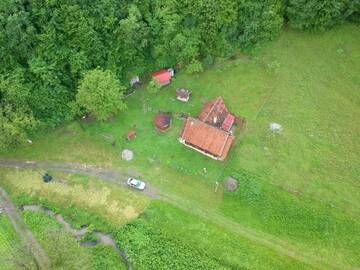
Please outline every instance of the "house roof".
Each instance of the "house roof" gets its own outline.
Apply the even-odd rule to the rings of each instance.
[[[224,131],[206,123],[194,118],[190,117],[186,120],[184,128],[181,135],[181,138],[185,143],[197,148],[218,158],[221,160],[225,159],[229,151],[231,145],[235,137],[228,132]]]
[[[132,129],[128,131],[127,136],[129,138],[136,136],[136,131],[133,129]]]
[[[229,112],[226,106],[222,97],[217,97],[217,98],[205,104],[200,113],[198,117],[201,121],[206,122],[210,124],[215,125],[220,127],[224,120],[227,116]]]
[[[170,82],[171,78],[171,74],[167,69],[163,69],[153,73],[152,75],[153,79],[159,80],[158,81],[162,86],[162,84],[166,84]]]
[[[233,124],[235,120],[235,116],[229,113],[228,113],[226,117],[221,126],[221,129],[226,130],[224,131],[229,131],[233,125]]]

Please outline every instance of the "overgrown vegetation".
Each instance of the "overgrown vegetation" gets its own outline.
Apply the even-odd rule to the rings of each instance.
[[[22,253],[17,253],[17,247],[21,245],[21,241],[17,235],[13,227],[12,226],[11,222],[4,212],[3,214],[0,214],[0,254],[1,260],[0,269],[2,270],[15,269],[15,264],[13,259]],[[31,264],[29,261],[26,263]]]
[[[105,184],[98,181],[96,179],[82,176],[57,173],[51,173],[57,180],[49,184],[43,182],[38,172],[30,171],[22,171],[13,173],[4,171],[0,175],[0,184],[5,187],[13,193],[13,199],[18,205],[33,204],[39,204],[56,212],[61,212],[63,216],[70,220],[75,227],[78,228],[85,224],[92,224],[96,226],[98,230],[107,231],[112,230],[108,223],[103,223],[99,217],[109,220],[111,224],[121,225],[132,219],[136,218],[149,201],[140,194],[135,194],[128,190],[112,184]],[[25,183],[18,182],[18,179],[28,179]]]
[[[246,239],[242,238],[235,234],[229,234],[229,232],[195,216],[161,202],[153,202],[151,205],[139,219],[117,230],[114,234],[118,242],[130,257],[134,265],[138,269],[241,269],[307,269],[307,266],[285,257],[280,257],[265,248],[254,245]]]
[[[125,269],[124,264],[111,247],[100,245],[93,247],[81,247],[78,241],[70,234],[64,231],[62,225],[58,224],[54,218],[46,215],[46,213],[25,211],[23,215],[24,220],[27,225],[37,237],[49,258],[51,265],[51,269]]]

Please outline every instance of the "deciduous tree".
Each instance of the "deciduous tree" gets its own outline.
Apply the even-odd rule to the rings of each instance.
[[[125,89],[114,76],[113,73],[107,70],[106,71],[96,68],[96,69],[86,72],[79,85],[76,97],[77,104],[87,112],[95,116],[99,121],[104,121],[113,115],[125,109],[126,105],[123,100],[123,92]]]

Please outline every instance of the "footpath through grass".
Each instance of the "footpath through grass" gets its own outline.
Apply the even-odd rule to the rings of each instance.
[[[344,267],[360,267],[360,233],[360,194],[359,190],[360,176],[360,92],[360,32],[358,26],[344,25],[323,33],[308,33],[284,32],[280,38],[247,56],[240,55],[238,59],[230,61],[219,61],[215,67],[198,75],[179,74],[172,84],[153,97],[141,89],[128,99],[128,111],[105,123],[69,123],[55,130],[36,136],[33,144],[2,155],[9,158],[52,160],[94,163],[107,167],[130,167],[142,174],[143,178],[165,191],[193,201],[202,206],[223,214],[243,225],[278,237],[328,261],[335,261]],[[236,142],[225,162],[217,162],[186,148],[177,141],[183,122],[176,117],[176,113],[186,112],[196,117],[204,102],[221,95],[231,111],[248,119],[246,129],[238,133]],[[154,129],[153,118],[159,110],[174,112],[173,126],[169,131],[160,134]],[[240,180],[239,190],[234,194],[223,193],[221,188],[214,194],[214,181],[221,181],[231,174]],[[189,88],[194,92],[190,102],[186,104],[175,101],[174,94],[176,87]],[[136,159],[127,163],[120,160],[120,153],[125,147],[134,151]],[[136,139],[130,142],[124,140],[125,133],[135,125],[138,134]],[[283,132],[276,134],[269,132],[269,125],[272,121],[283,125]],[[201,230],[195,226],[198,221],[194,219],[183,225],[188,229],[195,225],[193,235],[197,237]],[[171,232],[170,220],[157,219],[156,224]],[[223,254],[221,259],[230,265],[245,265]],[[256,247],[269,261],[275,255]],[[252,255],[235,246],[243,256],[243,260],[250,259]],[[157,211],[161,212],[161,207],[155,207],[150,218],[155,219]],[[199,237],[199,245],[213,241]],[[186,243],[188,238],[179,236]],[[111,144],[116,139],[116,146]]]

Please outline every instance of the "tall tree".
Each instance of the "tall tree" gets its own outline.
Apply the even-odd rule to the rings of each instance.
[[[126,105],[122,98],[123,92],[125,89],[109,70],[104,71],[99,68],[86,72],[78,87],[78,92],[76,96],[76,101],[79,106],[87,112],[95,116],[97,120],[103,121],[107,119],[111,116],[125,109]]]
[[[23,70],[19,69],[8,75],[0,75],[0,149],[6,149],[25,142],[29,134],[36,126],[37,122],[33,116],[30,108],[28,104],[28,100],[30,91],[29,87],[25,84]]]
[[[346,6],[347,0],[325,0],[321,1],[315,0],[289,0],[287,11],[288,16],[290,21],[290,26],[297,29],[323,29],[328,28],[346,19],[345,16]]]

